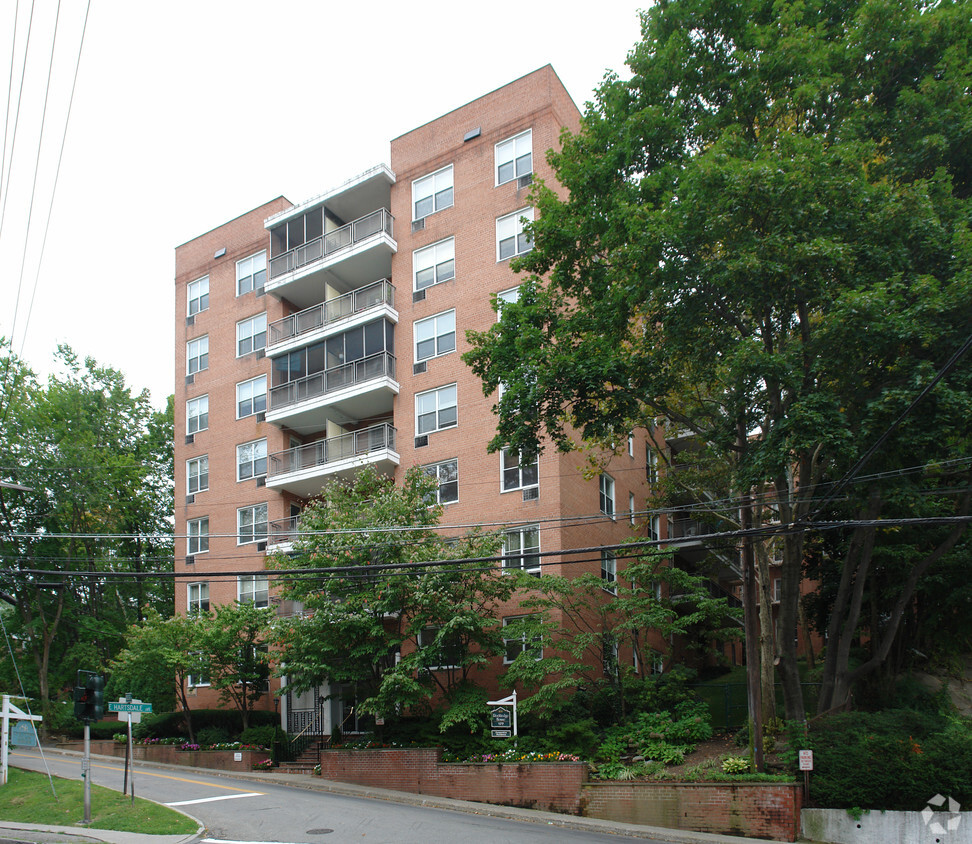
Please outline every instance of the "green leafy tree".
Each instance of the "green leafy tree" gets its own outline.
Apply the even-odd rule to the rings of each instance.
[[[490,562],[474,562],[497,554],[502,538],[476,531],[461,537],[445,537],[436,530],[443,510],[435,502],[436,480],[420,469],[409,470],[400,485],[366,467],[350,481],[333,483],[301,515],[300,536],[291,555],[277,557],[271,564],[284,569],[309,569],[307,576],[290,576],[282,582],[285,596],[304,607],[297,617],[282,620],[275,630],[275,644],[291,688],[299,692],[324,684],[355,686],[362,710],[390,717],[403,708],[427,706],[434,693],[456,701],[475,673],[490,658],[502,653],[503,640],[496,621],[496,607],[511,596],[516,585]]]
[[[535,191],[534,250],[518,263],[531,274],[516,305],[504,306],[500,323],[488,332],[469,335],[474,347],[465,357],[491,394],[504,382],[496,447],[534,449],[545,433],[558,448],[571,449],[573,431],[594,442],[610,441],[634,425],[652,426],[660,417],[691,434],[734,495],[752,491],[764,498],[781,525],[814,522],[822,505],[818,499],[890,428],[895,434],[867,465],[870,472],[968,455],[968,366],[951,369],[919,411],[896,420],[965,341],[969,322],[972,101],[969,97],[972,21],[966,3],[899,0],[788,3],[681,1],[659,3],[642,16],[642,38],[629,55],[630,79],[607,76],[586,112],[580,132],[549,156],[567,198],[539,184]],[[841,551],[826,563],[841,572],[827,627],[845,639],[825,666],[823,706],[842,705],[861,674],[849,664],[849,644],[861,618],[862,595],[871,576],[875,527],[844,534]],[[917,584],[960,539],[966,523],[929,530],[899,565],[900,578],[882,580],[894,610],[872,632],[882,643],[863,671],[875,671],[912,605]],[[778,660],[788,718],[805,714],[795,647],[806,531],[784,533]],[[830,506],[829,515],[882,515],[908,507],[884,494],[871,501],[854,486]],[[969,512],[959,476],[937,485],[939,508],[960,518]]]

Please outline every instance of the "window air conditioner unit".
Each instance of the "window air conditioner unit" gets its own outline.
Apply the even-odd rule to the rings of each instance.
[[[426,297],[426,293],[425,289],[413,292],[413,303],[424,301]]]
[[[255,289],[255,293],[256,297],[263,297],[265,294],[265,288],[263,287],[259,287]]]
[[[264,348],[262,348],[256,351],[256,359],[262,359],[264,358],[266,353]]]
[[[523,490],[522,494],[522,498],[524,502],[529,501],[535,501],[539,499],[539,487],[532,487]]]
[[[194,324],[195,319],[194,315],[189,315],[186,319],[186,325],[189,326],[195,325]]]
[[[266,476],[260,476],[256,478],[256,488],[265,487],[266,483]]]
[[[258,422],[264,422],[267,414],[263,411],[255,413],[257,423]]]
[[[262,541],[257,543],[257,552],[265,552],[267,547],[267,541]]]
[[[194,434],[188,434],[186,437],[186,445],[193,444],[194,440]]]
[[[414,441],[414,447],[419,448],[428,446],[429,440],[428,434],[416,437]]]
[[[411,231],[414,233],[425,229],[425,217],[413,221],[411,225]]]
[[[427,364],[424,360],[413,365],[413,375],[421,374],[427,372]]]
[[[528,187],[532,184],[532,173],[517,177],[517,189],[519,190]]]
[[[194,376],[195,375],[191,374],[186,376],[186,380],[185,381],[186,385],[192,385],[194,382]]]
[[[186,496],[186,503],[187,505],[195,503],[194,502],[195,498],[194,494],[191,494]]]
[[[193,565],[194,563],[194,556],[190,555],[185,558],[186,565]]]

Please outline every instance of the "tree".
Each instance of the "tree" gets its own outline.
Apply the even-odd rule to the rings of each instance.
[[[503,641],[495,609],[512,595],[516,584],[489,561],[500,549],[501,537],[476,531],[464,536],[446,537],[436,530],[443,509],[435,503],[436,480],[420,469],[409,469],[400,485],[366,467],[349,480],[332,482],[301,514],[300,533],[292,554],[279,556],[270,563],[277,568],[308,569],[307,576],[289,576],[283,582],[284,595],[303,607],[298,616],[283,620],[275,630],[275,643],[291,689],[300,692],[326,683],[355,686],[361,709],[391,718],[404,708],[426,706],[436,692],[451,701],[489,658],[502,653]]]
[[[0,517],[4,529],[0,545],[5,563],[0,578],[0,599],[13,608],[13,631],[35,670],[21,673],[31,684],[26,693],[39,695],[45,715],[53,696],[73,685],[77,666],[99,670],[122,648],[125,629],[150,605],[171,612],[173,583],[154,575],[170,567],[172,549],[169,516],[172,510],[171,404],[164,414],[152,410],[147,392],[135,396],[120,373],[88,359],[82,362],[70,348],[60,347],[57,359],[61,369],[41,387],[29,369],[6,349],[1,369],[5,374],[2,407],[4,421],[0,450],[7,477],[25,489],[0,489]]]
[[[966,3],[869,0],[783,4],[752,0],[729,4],[681,0],[659,3],[642,17],[642,39],[629,55],[630,80],[608,75],[587,109],[581,131],[548,156],[567,199],[540,184],[535,190],[534,250],[518,262],[530,274],[517,304],[503,306],[502,320],[488,332],[469,335],[474,347],[466,356],[488,395],[504,382],[498,435],[491,446],[535,450],[544,432],[558,448],[571,449],[573,430],[592,441],[609,441],[635,425],[653,426],[659,418],[691,433],[735,497],[755,493],[780,524],[808,526],[818,519],[821,497],[890,429],[893,435],[866,467],[871,472],[968,456],[969,371],[947,363],[966,340],[972,307],[969,291],[972,104],[968,98],[972,25]],[[776,647],[788,718],[805,714],[797,662],[796,639],[806,529],[783,532],[782,594]],[[913,603],[917,583],[962,536],[964,520],[952,527],[929,530],[899,565],[900,579],[882,581],[895,609],[875,633],[890,644]],[[842,573],[828,624],[850,638],[858,626],[876,528],[863,526],[842,536],[842,554],[827,562]],[[825,667],[826,706],[842,705],[849,695],[849,650],[842,646]],[[890,506],[886,495],[871,503],[855,484],[827,506],[828,514],[881,516]],[[959,478],[936,483],[938,507],[961,519],[969,512]],[[917,413],[904,411],[937,372],[948,372]],[[882,644],[866,670],[875,670],[891,645]]]

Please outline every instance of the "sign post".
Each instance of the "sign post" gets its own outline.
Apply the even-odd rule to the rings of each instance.
[[[813,769],[813,750],[798,750],[799,768],[804,774],[804,801],[809,802],[809,774]]]
[[[6,785],[8,776],[9,732],[11,718],[22,721],[34,722],[42,720],[42,716],[27,714],[10,702],[10,696],[5,694],[2,698],[2,738],[0,738],[0,785]]]
[[[133,698],[132,693],[128,692],[124,697],[115,702],[109,702],[108,707],[109,712],[118,712],[120,720],[123,716],[128,721],[126,752],[123,785],[123,794],[128,793],[128,783],[131,782],[131,801],[134,802],[134,768],[132,723],[140,723],[142,713],[152,713],[152,705]],[[131,759],[131,774],[129,779],[129,767]]]
[[[487,701],[488,706],[495,707],[491,713],[491,736],[495,738],[506,738],[518,736],[517,719],[517,696],[515,691],[509,696],[499,700]]]

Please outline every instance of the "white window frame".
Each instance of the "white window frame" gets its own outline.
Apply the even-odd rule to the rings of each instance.
[[[616,491],[616,486],[613,477],[603,472],[599,477],[599,508],[601,513],[608,516],[613,519],[616,519],[616,505],[615,501]]]
[[[436,492],[436,503],[442,505],[454,503],[459,501],[458,488],[458,459],[454,458],[424,466],[423,470],[434,477],[437,483]],[[442,492],[443,486],[450,487],[454,485],[456,494],[451,498],[444,499]],[[451,468],[451,476],[446,474],[446,480],[443,482],[443,473],[450,473]]]
[[[543,659],[543,654],[542,639],[536,638],[532,640],[532,644],[539,644],[539,647],[531,648],[525,633],[516,638],[508,638],[504,637],[504,645],[503,664],[508,665],[513,663],[520,653],[531,651],[536,653],[535,659],[539,661]],[[529,615],[504,617],[502,623],[503,628],[523,618],[529,618]],[[510,659],[510,652],[512,648],[519,648],[513,659]]]
[[[658,455],[650,442],[646,442],[646,479],[648,483],[653,485],[658,482]]]
[[[633,526],[635,523],[635,497],[634,493],[629,493],[629,523]]]
[[[432,173],[412,181],[412,200],[413,220],[419,220],[450,207],[454,206],[454,174],[453,165],[451,164]],[[419,212],[419,203],[427,202],[431,199],[431,208],[423,207],[424,214]]]
[[[502,310],[505,304],[518,302],[521,294],[521,287],[518,286],[501,292],[496,295],[497,303],[497,321],[500,321],[502,317]]]
[[[208,478],[209,474],[208,463],[208,454],[186,460],[186,473],[187,495],[193,495],[208,490]]]
[[[208,553],[209,549],[209,516],[204,516],[199,518],[193,519],[187,521],[187,556],[194,556],[203,553]]]
[[[237,322],[236,356],[239,358],[266,348],[267,334],[267,314],[264,312]]]
[[[236,418],[241,419],[261,412],[265,412],[267,408],[267,376],[263,375],[236,384]],[[248,412],[241,412],[244,402],[249,404]],[[262,406],[258,406],[260,403],[259,399],[262,395]]]
[[[635,438],[633,433],[629,433],[628,438],[628,453],[629,457],[634,458],[635,446]]]
[[[267,254],[265,249],[236,262],[236,283],[237,297],[253,291],[259,291],[265,287],[267,270]],[[262,283],[257,283],[260,279],[262,273]]]
[[[603,550],[601,552],[601,576],[603,584],[602,588],[606,591],[612,594],[617,594],[617,558],[614,552]]]
[[[456,309],[451,309],[417,321],[413,325],[413,347],[414,361],[418,362],[433,359],[456,351],[457,338],[456,327]],[[419,348],[420,344],[432,342],[432,354],[421,354]],[[451,334],[451,344],[449,339]]]
[[[420,650],[424,650],[433,647],[435,638],[441,628],[438,626],[427,626],[420,629],[417,639],[417,643]],[[453,664],[439,664],[427,666],[426,669],[430,671],[441,670],[454,670],[460,667],[458,663]],[[426,643],[425,640],[427,635],[432,638],[432,642]],[[438,655],[442,656],[441,650]]]
[[[267,475],[267,463],[268,457],[267,438],[246,442],[236,446],[236,462],[237,482],[246,481]],[[244,474],[240,471],[244,466],[248,466],[250,474]],[[259,471],[261,463],[262,461],[262,471]]]
[[[414,250],[412,254],[413,268],[413,291],[417,292],[447,281],[453,280],[456,276],[455,261],[455,237],[449,237],[422,248]],[[420,282],[419,275],[431,270],[431,282],[424,279]]]
[[[208,369],[209,341],[208,335],[201,335],[203,336],[187,341],[187,367],[186,374],[190,376]]]
[[[238,576],[238,595],[237,599],[239,603],[250,603],[259,608],[269,608],[269,579],[267,574],[254,574]]]
[[[494,153],[496,186],[515,180],[520,177],[532,174],[532,129],[528,129],[495,145]],[[508,171],[503,170],[508,167]]]
[[[661,538],[661,516],[656,515],[649,518],[649,538],[653,541],[659,541]]]
[[[262,503],[247,506],[237,509],[237,546],[266,541],[268,534],[268,503]],[[249,522],[244,532],[244,518],[248,515]],[[261,534],[258,528],[262,525],[263,530]]]
[[[771,592],[772,596],[772,603],[780,603],[782,594],[782,577],[775,577],[772,581],[772,588]]]
[[[416,436],[420,436],[451,428],[458,427],[458,397],[457,384],[453,384],[416,394],[415,399],[415,428]],[[434,415],[434,427],[422,429],[420,419]],[[434,401],[434,408],[429,408],[429,401]],[[426,409],[422,410],[422,404],[426,404]],[[445,415],[445,421],[443,425],[443,415]]]
[[[187,434],[194,434],[208,429],[208,394],[187,400],[186,405],[186,428]],[[192,420],[196,420],[195,427]],[[200,424],[204,420],[206,424]]]
[[[207,612],[210,608],[210,593],[208,581],[200,581],[198,582],[192,582],[187,584],[187,613],[198,612]]]
[[[186,675],[186,682],[188,687],[192,688],[203,687],[207,687],[211,685],[211,679],[208,672],[197,675],[191,674],[192,673]],[[202,652],[194,652],[195,655],[202,656]]]
[[[523,465],[518,452],[513,460],[513,451],[504,448],[501,452],[500,468],[501,472],[501,493],[525,489],[536,488],[539,484],[539,454],[535,456],[533,462]],[[524,481],[524,474],[529,473],[532,468],[535,479]],[[515,471],[515,481],[511,480]]]
[[[207,275],[187,283],[187,316],[191,317],[208,309],[209,305],[209,276]]]
[[[539,524],[527,524],[506,530],[504,535],[503,544],[503,570],[520,570],[537,576],[541,575],[542,565],[540,555],[541,549]]]
[[[533,247],[533,241],[524,232],[524,223],[534,221],[534,209],[530,206],[496,219],[496,258],[497,262],[505,261],[531,251]],[[504,245],[512,240],[514,251],[504,254]]]

